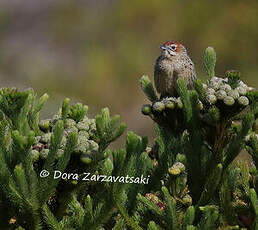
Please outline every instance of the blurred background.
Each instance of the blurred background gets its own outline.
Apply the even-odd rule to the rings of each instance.
[[[121,114],[121,120],[127,122],[128,130],[132,130],[140,135],[148,136],[151,141],[155,135],[152,121],[141,114],[141,105],[147,102],[139,87],[139,78],[144,74],[148,74],[153,81],[153,65],[160,52],[159,45],[168,40],[177,40],[184,44],[196,66],[198,77],[204,79],[205,77],[202,61],[204,51],[207,46],[213,46],[217,53],[216,74],[221,77],[227,69],[237,69],[241,71],[243,80],[253,87],[258,87],[258,0],[219,0],[215,1],[209,0],[165,0],[161,1],[153,0],[49,0],[0,0],[0,87],[16,87],[20,89],[33,88],[39,96],[46,92],[51,96],[42,114],[43,118],[51,116],[55,113],[65,97],[69,97],[75,102],[81,102],[89,106],[89,114],[94,115],[104,107],[109,107],[112,114]]]

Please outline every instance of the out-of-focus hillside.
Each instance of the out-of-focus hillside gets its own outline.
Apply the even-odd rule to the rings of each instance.
[[[24,1],[16,0],[1,0],[0,5],[0,85],[22,88],[32,87],[40,94],[47,91],[51,97],[49,105],[45,110],[45,115],[53,114],[56,108],[66,96],[76,101],[82,102],[90,106],[90,112],[94,113],[103,107],[108,106],[112,114],[118,113],[127,124],[129,129],[143,135],[153,136],[153,126],[151,121],[140,113],[141,106],[145,100],[139,86],[140,75],[147,74],[153,79],[153,65],[160,52],[159,45],[168,40],[180,40],[187,48],[189,53],[196,65],[199,78],[204,76],[202,63],[203,51],[208,46],[215,47],[218,59],[216,69],[218,75],[222,75],[227,69],[239,69],[242,73],[242,78],[250,85],[258,87],[258,0],[243,1],[239,0],[218,1],[204,0],[173,0],[156,1],[152,0],[133,0],[129,1],[121,0],[54,0],[28,0]]]

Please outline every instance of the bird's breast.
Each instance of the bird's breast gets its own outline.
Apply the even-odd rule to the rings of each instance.
[[[172,60],[162,59],[160,60],[158,60],[156,64],[154,77],[156,89],[163,95],[172,95],[174,90],[174,85],[176,74],[174,71],[174,67],[172,62],[170,61]]]
[[[163,60],[159,63],[159,65],[160,71],[167,75],[168,76],[173,75],[174,68],[174,64],[172,62],[165,59]]]

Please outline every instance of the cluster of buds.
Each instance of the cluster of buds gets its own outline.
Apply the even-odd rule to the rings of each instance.
[[[177,109],[181,109],[183,108],[183,104],[180,97],[177,98],[173,97],[166,97],[168,98],[163,98],[161,101],[157,102],[156,101],[153,105],[153,110],[156,112],[160,112],[166,109],[170,110]]]
[[[155,102],[151,105],[143,105],[142,109],[142,113],[145,115],[149,115],[154,112],[159,113],[160,113],[166,110],[169,111],[175,110],[178,109],[180,110],[183,109],[183,105],[182,101],[180,97],[165,97],[167,98],[163,98],[161,101],[157,101]],[[200,109],[202,110],[203,109],[203,105],[201,101],[199,100]]]
[[[155,204],[159,207],[161,211],[164,211],[165,207],[165,206],[161,199],[156,195],[152,193],[146,193],[145,196],[146,198]]]
[[[185,172],[185,166],[184,164],[180,162],[177,162],[173,164],[172,167],[168,168],[170,169],[168,170],[170,175],[177,176],[184,172]]]
[[[226,105],[231,106],[237,103],[242,106],[246,106],[249,105],[249,100],[247,96],[248,91],[252,90],[252,88],[248,87],[246,84],[239,80],[233,84],[231,82],[229,78],[224,78],[212,77],[208,84],[203,84],[203,88],[205,89],[206,93],[206,99],[209,104],[214,104],[218,101],[222,101]]]
[[[169,185],[168,186],[171,192],[176,198],[177,202],[178,202],[184,205],[184,206],[188,206],[192,205],[192,199],[190,195],[188,194],[187,183],[186,169],[184,164],[180,162],[176,162],[168,169],[169,183],[168,181]]]
[[[64,153],[67,141],[67,138],[71,132],[78,132],[78,142],[74,152],[81,155],[81,162],[85,162],[85,156],[91,154],[98,152],[98,144],[93,140],[93,136],[96,131],[95,119],[89,119],[86,115],[82,120],[78,122],[71,118],[67,118],[64,123],[64,134],[60,145],[56,155],[57,158],[60,158]],[[50,150],[50,146],[52,131],[53,133],[53,128],[57,121],[61,119],[61,115],[55,115],[52,119],[43,120],[39,122],[39,126],[43,133],[41,136],[36,136],[36,143],[33,147],[32,152],[32,157],[34,162],[40,159],[46,159]]]

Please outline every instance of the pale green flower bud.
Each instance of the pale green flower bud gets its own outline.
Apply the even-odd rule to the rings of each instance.
[[[172,167],[171,166],[168,170],[170,175],[176,176],[180,174],[185,171],[185,167],[184,164],[181,163],[181,162],[177,162],[173,164]]]
[[[182,200],[184,204],[184,205],[189,206],[193,205],[192,204],[192,197],[188,194],[186,194],[182,199]]]
[[[215,94],[215,90],[212,88],[208,88],[206,92],[207,96],[209,94]]]
[[[169,109],[173,110],[175,107],[175,103],[174,102],[170,100],[166,100],[164,103],[166,108]]]
[[[247,91],[248,87],[243,81],[240,81],[239,84],[239,86],[245,88]]]
[[[244,95],[242,96],[246,95],[247,91],[247,89],[243,87],[239,86],[235,89],[238,91],[239,95]]]
[[[39,126],[41,130],[46,131],[50,129],[50,119],[45,119],[47,120],[42,120],[39,122]]]
[[[45,159],[47,158],[49,151],[49,149],[42,149],[40,152],[40,158]]]
[[[171,167],[171,168],[168,169],[170,175],[176,176],[180,174],[181,173],[180,169]]]
[[[81,121],[77,123],[77,128],[80,130],[86,130],[86,132],[89,128],[89,126],[87,122],[86,122]]]
[[[209,85],[209,87],[215,90],[215,91],[219,89],[220,87],[220,83],[217,81],[211,81]]]
[[[181,170],[180,171],[180,172],[184,172],[185,170],[185,165],[184,164],[180,162],[177,162],[173,164],[172,167],[173,168]]]
[[[78,132],[78,130],[76,126],[70,126],[64,130],[67,131],[68,134],[74,132]]]
[[[233,90],[232,90],[228,92],[228,96],[229,96],[235,99],[239,98],[239,92],[235,89]]]
[[[220,86],[220,90],[225,90],[223,91],[228,92],[232,90],[231,86],[228,84],[223,84]]]
[[[89,133],[88,132],[83,130],[84,131],[79,131],[78,136],[82,136],[86,138],[87,139],[89,139]]]
[[[216,95],[217,99],[222,100],[227,96],[227,94],[224,90],[220,90],[216,92]]]
[[[207,94],[207,98],[206,96],[207,101],[211,104],[215,104],[217,100],[217,97],[213,94]]]
[[[96,126],[95,119],[89,119],[89,132],[90,136],[94,134],[96,130]]]
[[[88,140],[88,148],[87,153],[90,153],[88,154],[93,153],[99,152],[98,151],[99,147],[97,143],[92,140]]]
[[[223,101],[224,101],[225,104],[230,106],[234,104],[235,102],[234,98],[230,96],[226,96]]]
[[[75,150],[76,153],[86,153],[89,147],[88,138],[87,138],[84,136],[79,135],[78,138],[78,142],[76,147]]]
[[[35,162],[39,160],[39,155],[40,157],[39,151],[35,150],[32,150],[31,153],[32,158],[32,162]]]
[[[51,138],[51,133],[46,133],[42,135],[40,141],[42,143],[49,143]]]
[[[178,109],[182,109],[183,108],[183,104],[180,97],[177,99],[177,107]]]
[[[76,126],[76,121],[75,121],[72,119],[66,119],[66,125],[67,127],[71,127]]]
[[[165,108],[165,107],[164,103],[160,102],[155,102],[153,105],[153,110],[157,112],[162,112]]]
[[[64,152],[64,150],[60,149],[58,149],[57,154],[57,158],[61,158],[63,156]]]
[[[240,96],[238,99],[239,104],[243,105],[244,106],[250,105],[249,104],[249,99],[245,96]]]
[[[146,104],[142,106],[142,112],[144,115],[148,115],[151,114],[152,110],[151,105],[147,104]]]

